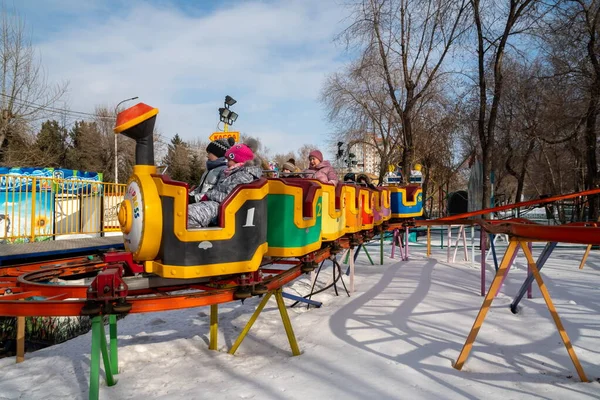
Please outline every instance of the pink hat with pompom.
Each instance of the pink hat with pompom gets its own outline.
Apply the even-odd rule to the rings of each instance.
[[[247,145],[243,144],[236,144],[231,147],[225,154],[225,159],[232,160],[237,163],[244,163],[253,160],[254,156],[253,152]]]

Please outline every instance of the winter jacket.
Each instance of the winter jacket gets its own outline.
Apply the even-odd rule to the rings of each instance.
[[[260,178],[262,175],[262,171],[259,167],[252,165],[252,161],[250,161],[240,167],[235,168],[227,174],[227,169],[222,170],[219,177],[218,182],[211,190],[206,193],[207,199],[221,203],[235,187],[241,184],[249,183]]]
[[[219,175],[223,170],[227,168],[227,160],[223,157],[213,161],[206,161],[207,168],[201,177],[200,182],[197,188],[190,192],[190,196],[193,196],[195,202],[199,202],[202,197],[205,194],[217,184]]]
[[[335,185],[338,183],[339,179],[336,172],[329,162],[330,161],[322,161],[315,167],[311,167],[304,171],[304,173],[307,173],[306,177],[310,179],[315,179],[321,182],[325,183],[329,183]]]
[[[195,228],[206,227],[218,217],[219,205],[238,185],[243,184],[250,183],[262,176],[262,171],[259,167],[253,166],[251,161],[242,166],[235,168],[226,174],[227,169],[223,169],[220,173],[216,185],[210,190],[206,194],[208,201],[202,201],[188,206],[188,228],[191,229]]]

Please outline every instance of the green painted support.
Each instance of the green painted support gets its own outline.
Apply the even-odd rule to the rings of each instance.
[[[89,400],[99,400],[99,394],[100,360],[100,352],[102,355],[105,371],[107,386],[112,386],[116,384],[113,375],[113,368],[111,368],[112,359],[109,355],[102,315],[99,315],[92,318],[92,341],[91,358],[90,373]],[[112,314],[109,318],[111,325],[111,347],[113,343],[112,333],[114,321],[114,327],[115,345],[116,347],[116,316],[111,320]],[[115,353],[114,362],[118,363]]]
[[[348,263],[349,259],[350,251],[348,251],[347,250],[345,259],[343,263],[346,264]]]
[[[384,255],[383,257],[384,251],[383,253],[384,241],[384,232],[382,229],[380,240],[380,265],[383,265],[384,259]]]
[[[366,254],[372,266],[373,264],[374,266],[374,262],[373,262],[369,253],[366,246],[364,245],[363,244],[362,248]]]
[[[117,329],[117,316],[112,313],[109,317],[110,341],[110,350],[111,370],[115,376],[119,373],[118,368],[118,352]]]
[[[99,363],[100,351],[100,339],[99,337],[102,333],[102,316],[97,316],[92,318],[92,343],[91,356],[90,373],[89,396],[89,400],[98,400],[99,396],[99,373],[100,367]]]

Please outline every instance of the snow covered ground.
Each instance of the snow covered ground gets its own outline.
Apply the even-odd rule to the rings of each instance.
[[[534,300],[522,300],[522,312],[514,316],[507,307],[527,273],[522,255],[509,274],[500,295],[495,300],[462,372],[452,369],[483,300],[479,293],[479,267],[463,261],[450,264],[446,262],[446,250],[435,248],[432,258],[425,258],[425,248],[412,246],[410,262],[391,260],[386,246],[385,264],[372,266],[362,253],[356,266],[356,292],[349,298],[344,294],[336,297],[332,288],[314,297],[325,304],[319,309],[300,306],[288,308],[302,356],[292,357],[274,299],[270,301],[234,357],[226,353],[258,304],[257,299],[220,306],[219,352],[208,350],[209,318],[208,307],[171,312],[129,315],[119,323],[119,366],[118,385],[108,388],[101,377],[100,399],[499,399],[600,399],[600,252],[592,252],[584,269],[578,270],[583,248],[557,248],[541,273],[591,384],[580,382],[538,290],[534,287]],[[14,358],[0,359],[0,399],[85,399],[88,395],[91,332],[63,344],[27,354],[25,363],[14,365]],[[308,280],[306,276],[284,290],[290,293],[308,294]],[[321,272],[320,284],[324,285],[332,274],[330,266]],[[369,247],[373,260],[378,262],[377,247]],[[487,280],[490,285],[493,269],[490,265]],[[542,248],[535,246],[534,257]]]

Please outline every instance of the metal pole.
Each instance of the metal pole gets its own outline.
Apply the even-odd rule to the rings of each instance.
[[[118,149],[117,134],[115,134],[114,139],[114,153],[115,151],[114,159],[115,179],[115,183],[118,184]]]

